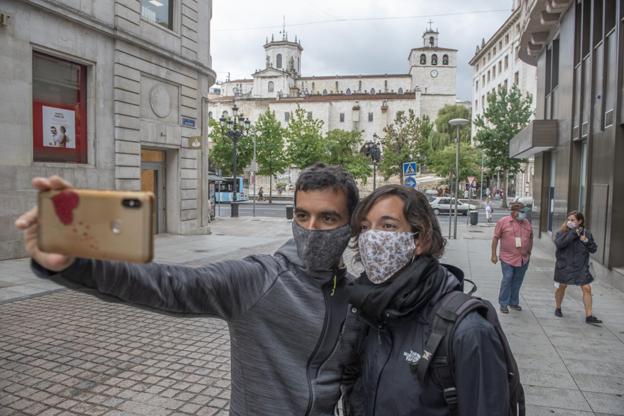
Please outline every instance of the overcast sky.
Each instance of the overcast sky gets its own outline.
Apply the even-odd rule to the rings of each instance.
[[[433,27],[439,29],[439,46],[458,49],[457,98],[464,100],[471,99],[472,70],[468,64],[482,38],[488,39],[511,13],[512,0],[431,0],[213,0],[213,14],[211,32],[211,50],[213,65],[220,81],[225,80],[229,71],[231,78],[250,78],[254,71],[263,67],[265,62],[263,45],[267,36],[273,34],[278,38],[284,16],[290,41],[297,35],[303,46],[301,69],[303,76],[363,74],[408,73],[407,57],[411,48],[423,46],[421,37],[429,19],[433,20]]]

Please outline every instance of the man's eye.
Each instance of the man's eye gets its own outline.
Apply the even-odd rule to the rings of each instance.
[[[328,223],[335,222],[335,216],[329,215],[325,215],[322,220]]]
[[[396,229],[396,226],[393,224],[384,224],[383,227],[385,230],[392,230]]]

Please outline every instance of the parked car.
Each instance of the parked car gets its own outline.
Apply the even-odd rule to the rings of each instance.
[[[445,197],[439,197],[430,202],[434,212],[437,215],[444,213],[454,212],[455,206],[455,198]],[[478,209],[475,205],[464,203],[458,200],[457,209],[458,213],[460,213],[465,216],[468,215],[468,211]]]

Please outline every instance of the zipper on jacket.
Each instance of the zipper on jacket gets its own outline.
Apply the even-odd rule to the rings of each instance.
[[[393,342],[392,338],[392,334],[388,331],[388,336],[390,339],[390,349],[387,356],[385,361],[377,377],[377,380],[375,384],[375,390],[372,410],[372,414],[375,415],[376,411],[376,404],[378,392],[378,388],[380,381],[382,375],[389,361],[392,354]],[[379,340],[381,340],[380,335],[380,327],[378,327]]]
[[[310,396],[307,408],[305,414],[307,416],[310,414],[314,400],[314,390],[312,384],[311,369],[310,367],[312,362],[321,346],[324,339],[328,324],[329,306],[329,301],[324,289],[322,289],[322,292],[325,303],[325,314],[324,318],[323,327],[315,348],[310,356],[306,367],[306,371],[309,393]]]

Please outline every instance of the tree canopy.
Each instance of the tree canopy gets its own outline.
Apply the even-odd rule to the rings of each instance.
[[[483,150],[486,157],[486,165],[490,171],[500,170],[504,172],[505,186],[503,205],[506,206],[506,198],[509,175],[517,173],[520,168],[521,160],[509,158],[509,142],[515,135],[527,125],[532,114],[532,98],[530,94],[523,95],[517,86],[513,85],[511,89],[501,88],[487,96],[487,105],[483,113],[476,118],[475,123],[477,130],[476,137],[478,144]]]
[[[397,112],[393,123],[384,128],[384,136],[382,140],[383,152],[383,156],[380,165],[380,170],[386,180],[393,175],[399,175],[402,183],[403,180],[402,164],[406,162],[415,161],[421,165],[427,160],[427,156],[429,144],[429,139],[433,131],[433,125],[427,116],[420,118],[416,117],[414,111],[410,109],[407,113],[401,111]]]
[[[209,122],[209,136],[213,144],[210,151],[210,156],[211,164],[222,172],[224,176],[232,176],[232,165],[233,143],[231,138],[227,136],[221,128],[218,120],[212,119]],[[244,137],[238,140],[237,147],[237,176],[242,175],[245,167],[247,167],[251,161],[253,156],[253,141],[251,137]]]

